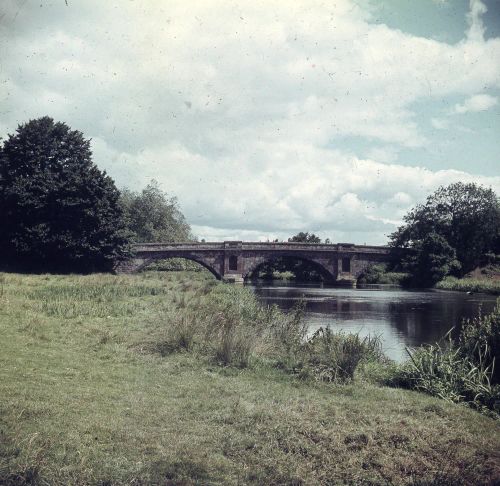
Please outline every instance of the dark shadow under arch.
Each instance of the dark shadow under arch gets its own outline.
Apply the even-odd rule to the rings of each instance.
[[[324,283],[332,283],[336,281],[334,274],[328,270],[325,266],[318,262],[317,262],[310,258],[299,256],[291,254],[291,255],[286,254],[264,259],[251,267],[243,276],[246,279],[250,280],[255,279],[262,267],[269,264],[280,261],[280,260],[284,262],[284,266],[286,269],[287,264],[293,261],[298,262],[304,262],[318,273]]]

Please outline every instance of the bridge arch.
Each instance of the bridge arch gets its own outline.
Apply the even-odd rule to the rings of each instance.
[[[128,271],[132,273],[136,273],[140,271],[152,263],[156,261],[163,260],[167,260],[175,258],[182,259],[195,262],[199,264],[209,271],[217,280],[222,280],[221,274],[211,265],[205,261],[200,257],[193,255],[186,255],[173,255],[164,256],[166,255],[151,256],[140,258],[134,259],[134,264],[132,268],[129,265]]]
[[[325,263],[307,255],[293,254],[284,253],[286,254],[282,254],[271,256],[263,256],[253,259],[251,264],[243,270],[243,279],[250,279],[261,266],[267,263],[271,263],[281,258],[289,258],[295,260],[307,262],[313,268],[317,270],[323,278],[325,282],[333,282],[337,279],[334,271],[330,270]]]

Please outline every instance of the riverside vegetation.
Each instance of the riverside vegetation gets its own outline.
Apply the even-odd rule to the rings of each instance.
[[[248,289],[220,284],[204,272],[147,272],[130,276],[105,275],[73,276],[0,274],[0,484],[296,484],[435,484],[446,485],[492,484],[500,480],[500,423],[467,407],[417,392],[383,385],[396,378],[422,390],[415,371],[405,371],[383,358],[378,339],[320,331],[307,340],[300,307],[288,315],[274,308],[263,308]],[[482,325],[475,341],[490,344],[491,326]],[[473,342],[474,327],[470,328],[460,345],[464,349]],[[471,360],[484,358],[478,347],[467,350]]]
[[[494,258],[495,262],[476,269],[468,274],[464,277],[459,279],[455,277],[449,276],[436,284],[436,288],[443,290],[451,290],[471,292],[479,292],[488,293],[496,295],[500,295],[500,256],[495,256]]]

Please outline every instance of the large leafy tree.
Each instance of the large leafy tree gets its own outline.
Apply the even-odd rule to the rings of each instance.
[[[178,242],[194,240],[190,227],[180,209],[176,198],[168,196],[159,186],[158,182],[153,180],[140,192],[134,192],[126,189],[122,191],[121,201],[126,217],[128,229],[130,230],[132,240],[139,242]]]
[[[434,282],[442,273],[464,274],[481,264],[488,253],[500,253],[500,203],[493,190],[471,183],[466,184],[459,182],[440,188],[426,199],[425,204],[419,204],[404,217],[405,224],[390,236],[392,246],[400,248],[409,248],[413,250],[405,260],[408,269],[415,275],[422,275],[427,271],[432,273]]]
[[[77,271],[104,270],[112,268],[115,261],[127,254],[127,241],[122,211],[119,202],[119,193],[112,179],[103,172],[92,162],[90,144],[79,131],[71,130],[65,123],[55,122],[51,117],[43,117],[20,125],[14,135],[9,135],[1,148],[0,159],[0,242],[3,258],[14,264],[51,270]]]

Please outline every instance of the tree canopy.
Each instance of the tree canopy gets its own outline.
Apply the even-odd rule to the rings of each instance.
[[[288,237],[288,242],[294,242],[315,243],[321,243],[321,238],[317,236],[313,233],[305,232],[299,232],[299,233],[289,238]]]
[[[92,160],[89,140],[84,139],[82,132],[70,129],[65,123],[55,122],[51,117],[43,117],[20,125],[14,135],[9,135],[3,144],[0,154],[0,241],[4,258],[16,264],[25,264],[51,270],[64,270],[73,271],[111,268],[115,260],[127,254],[127,241],[122,211],[119,202],[119,192],[111,178],[99,170]]]
[[[475,184],[458,182],[445,187],[441,187],[426,199],[425,204],[419,204],[404,217],[405,224],[389,237],[391,246],[399,248],[409,248],[413,250],[402,263],[421,283],[433,283],[447,274],[463,275],[484,262],[487,255],[491,253],[500,253],[500,202],[493,190]]]
[[[126,189],[121,192],[121,203],[124,210],[127,226],[131,234],[131,239],[136,242],[178,242],[194,240],[190,227],[180,209],[176,198],[168,196],[160,187],[157,181],[153,180],[140,192],[134,192]]]

